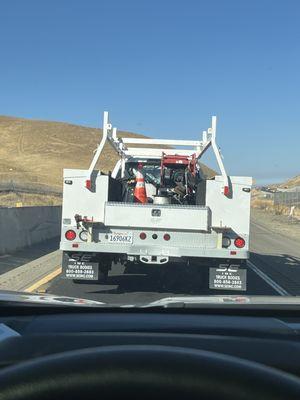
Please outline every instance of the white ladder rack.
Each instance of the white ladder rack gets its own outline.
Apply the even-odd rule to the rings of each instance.
[[[210,146],[214,153],[224,181],[224,192],[228,192],[229,184],[228,178],[219,149],[216,143],[216,116],[213,116],[211,126],[207,131],[203,131],[202,140],[183,140],[161,139],[139,138],[126,137],[122,138],[117,136],[117,128],[112,126],[109,120],[109,114],[105,110],[103,118],[103,133],[101,141],[96,150],[92,161],[88,170],[86,186],[90,186],[91,175],[97,163],[107,140],[120,156],[120,162],[124,169],[125,162],[131,158],[149,158],[160,159],[163,153],[170,155],[180,155],[191,156],[195,154],[198,161]],[[127,144],[134,145],[138,145],[142,147],[128,147]],[[168,146],[166,147],[148,147],[152,145],[155,146]],[[141,145],[147,146],[143,148]],[[182,147],[179,149],[175,147]]]

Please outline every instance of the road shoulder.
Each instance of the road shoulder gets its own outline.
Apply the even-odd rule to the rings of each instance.
[[[24,291],[53,272],[58,269],[61,264],[61,250],[57,250],[46,255],[3,274],[0,277],[0,289],[3,290]]]
[[[272,213],[263,210],[252,208],[251,211],[251,220],[257,225],[263,228],[268,230],[273,233],[278,234],[290,240],[297,242],[298,247],[300,243],[300,222],[295,220],[294,221],[283,215],[276,215]]]

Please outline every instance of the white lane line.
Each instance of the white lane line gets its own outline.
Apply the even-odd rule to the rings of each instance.
[[[247,263],[250,268],[268,284],[276,291],[282,296],[290,296],[290,294],[273,280],[267,275],[263,272],[249,260],[247,260]]]

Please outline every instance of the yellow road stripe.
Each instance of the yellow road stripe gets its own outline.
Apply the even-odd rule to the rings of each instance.
[[[25,292],[29,292],[29,293],[33,292],[41,286],[47,283],[56,277],[62,272],[62,268],[60,267],[54,271],[44,277],[29,287],[25,289]]]

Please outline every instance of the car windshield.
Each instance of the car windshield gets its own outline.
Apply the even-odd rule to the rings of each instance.
[[[28,0],[3,2],[0,15],[1,60],[0,65],[0,301],[30,302],[107,307],[202,307],[210,303],[220,308],[228,304],[298,304],[300,293],[300,230],[299,99],[300,79],[299,71],[300,3],[296,1],[180,0],[157,1],[130,0],[42,1]]]

